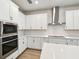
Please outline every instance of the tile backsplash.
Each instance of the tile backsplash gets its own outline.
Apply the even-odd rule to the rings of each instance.
[[[73,45],[78,46],[79,44],[79,39],[74,39],[62,37],[55,37],[51,36],[47,37],[36,37],[32,36],[34,37],[31,36],[26,36],[30,38],[31,37],[31,39],[38,39],[36,40],[40,39],[40,41],[42,41],[50,43],[60,44]],[[29,39],[28,38],[28,40],[29,40]]]

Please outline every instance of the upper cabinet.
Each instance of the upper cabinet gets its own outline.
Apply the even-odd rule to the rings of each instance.
[[[0,20],[10,20],[9,15],[9,2],[10,4],[9,0],[0,0]]]
[[[18,20],[19,9],[17,8],[19,8],[16,4],[11,1],[10,2],[10,8],[9,6],[10,12],[10,20],[14,20],[12,21],[17,20]]]
[[[46,30],[47,28],[47,13],[43,13],[45,14],[36,14],[30,15],[26,15],[26,29],[31,30],[29,29],[34,30],[41,30],[39,29],[43,30]]]
[[[79,30],[79,10],[67,10],[65,14],[66,14],[66,29],[69,30]]]
[[[19,11],[18,19],[17,23],[18,21],[19,29],[22,30],[26,29],[25,24],[26,24],[25,21],[25,15],[21,12]]]
[[[74,23],[73,21],[74,25],[74,29],[79,29],[79,10],[74,10]]]
[[[10,2],[10,20],[18,24],[18,29],[21,30],[25,29],[25,16],[20,10],[19,12],[19,7],[14,3],[11,1]]]

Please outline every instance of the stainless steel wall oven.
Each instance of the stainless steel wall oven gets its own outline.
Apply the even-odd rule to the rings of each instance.
[[[0,21],[0,59],[4,59],[18,49],[18,28],[17,24],[13,23]]]

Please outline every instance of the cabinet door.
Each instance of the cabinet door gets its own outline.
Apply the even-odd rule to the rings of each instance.
[[[41,29],[41,19],[39,14],[34,14],[36,15],[32,15],[32,24],[31,22],[32,29]]]
[[[34,42],[33,38],[31,37],[27,37],[28,39],[28,48],[33,48]]]
[[[25,15],[23,13],[19,11],[19,16],[18,21],[19,29],[25,29]]]
[[[73,24],[74,20],[74,11],[72,10],[73,11],[69,10],[71,11],[66,11],[66,29],[74,29],[74,22]]]
[[[35,14],[31,15],[27,15],[26,18],[26,29],[47,29],[47,14]]]
[[[17,20],[18,22],[18,10],[19,12],[18,7],[15,3],[14,4],[11,0],[10,2],[10,8],[9,6],[10,10],[10,19],[16,22]]]
[[[47,14],[34,14],[36,15],[32,15],[32,19],[31,23],[32,29],[47,29]]]
[[[25,35],[23,37],[23,41],[24,51],[27,47],[27,39]]]
[[[42,37],[40,40],[40,44],[42,50],[42,48],[44,43],[48,43],[49,41],[47,37]]]
[[[33,39],[34,40],[33,47],[33,48],[37,49],[41,49],[40,42],[40,38],[38,37]]]
[[[0,19],[5,20],[10,20],[9,15],[9,4],[10,0],[0,0]]]
[[[40,38],[33,37],[29,37],[28,40],[28,48],[39,49],[40,49]]]
[[[24,44],[23,37],[19,37],[19,41],[18,46],[19,44],[19,54],[21,54],[24,50]]]
[[[74,29],[79,29],[79,10],[74,10]]]
[[[41,29],[47,29],[47,13],[43,14],[42,13],[40,18],[42,19],[40,19],[41,21]]]
[[[31,20],[32,20],[30,15],[27,15],[25,18],[26,25],[26,29],[31,29]]]

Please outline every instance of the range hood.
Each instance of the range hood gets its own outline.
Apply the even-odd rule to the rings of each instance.
[[[32,4],[32,0],[27,0],[29,4]]]
[[[53,8],[52,9],[52,19],[51,23],[48,24],[50,25],[60,25],[59,20],[59,7],[55,7]]]

